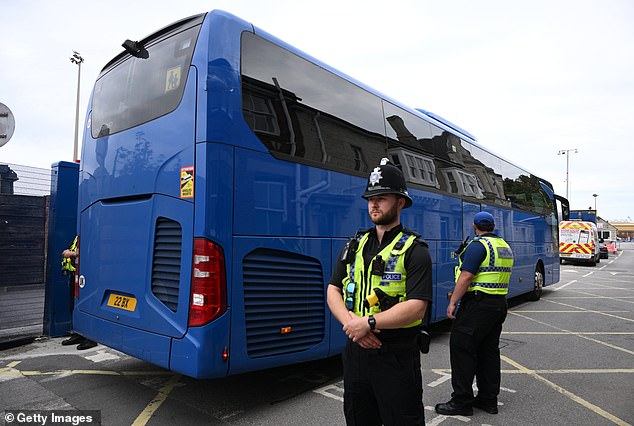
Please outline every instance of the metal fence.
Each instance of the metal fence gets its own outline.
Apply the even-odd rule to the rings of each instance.
[[[24,195],[41,196],[50,195],[51,175],[51,169],[40,168],[9,163],[2,163],[7,165],[18,175],[18,180],[13,183],[14,195]]]

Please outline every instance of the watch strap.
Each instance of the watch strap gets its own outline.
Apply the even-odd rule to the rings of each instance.
[[[374,330],[376,327],[376,320],[373,315],[369,315],[368,318],[368,322],[370,329],[370,330]]]

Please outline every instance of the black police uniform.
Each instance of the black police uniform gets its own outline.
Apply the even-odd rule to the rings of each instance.
[[[458,406],[470,407],[473,405],[497,412],[497,397],[500,387],[500,361],[499,340],[507,313],[507,303],[505,295],[494,295],[476,291],[466,292],[461,299],[460,306],[452,326],[450,341],[450,353],[452,373],[452,401]],[[486,255],[480,259],[467,259],[473,252],[468,249],[460,256],[464,256],[463,267],[465,263],[480,265]],[[474,400],[472,385],[475,376],[478,388],[478,397]],[[484,237],[498,237],[492,233],[486,233]],[[477,274],[477,270],[471,272]]]
[[[424,409],[422,399],[422,378],[419,349],[416,343],[417,327],[390,330],[386,329],[375,335],[383,342],[381,349],[364,349],[349,339],[343,354],[344,376],[344,411],[347,425],[415,425],[424,424]],[[407,272],[406,285],[407,299],[432,300],[432,262],[426,243],[418,240],[405,252],[404,265]],[[378,241],[376,231],[373,227],[362,252],[366,271],[372,258],[393,241],[396,236],[404,229],[399,225],[384,234],[382,241]],[[347,265],[342,259],[343,249],[329,282],[341,288],[343,279],[347,276]]]

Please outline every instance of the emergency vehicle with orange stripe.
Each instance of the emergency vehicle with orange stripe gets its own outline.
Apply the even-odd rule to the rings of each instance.
[[[559,250],[561,262],[566,261],[584,263],[588,263],[593,266],[600,262],[600,254],[597,228],[595,223],[584,221],[561,221],[559,224]]]

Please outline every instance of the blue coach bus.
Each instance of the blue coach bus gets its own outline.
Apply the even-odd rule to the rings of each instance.
[[[509,289],[511,296],[527,293],[539,299],[542,287],[559,281],[557,199],[551,184],[485,150],[466,132],[435,114],[403,106],[228,13],[215,11],[178,21],[137,42],[125,41],[124,50],[104,67],[95,83],[85,123],[79,189],[79,229],[81,262],[78,268],[74,324],[79,333],[120,351],[192,377],[218,377],[326,357],[341,352],[346,337],[326,307],[326,288],[334,261],[345,240],[358,229],[370,227],[366,202],[361,198],[370,168],[387,156],[404,171],[415,204],[401,215],[404,226],[420,232],[429,245],[433,260],[434,298],[429,320],[443,320],[453,285],[454,250],[471,232],[473,214],[484,209],[494,214],[498,231],[511,245],[517,258]]]

